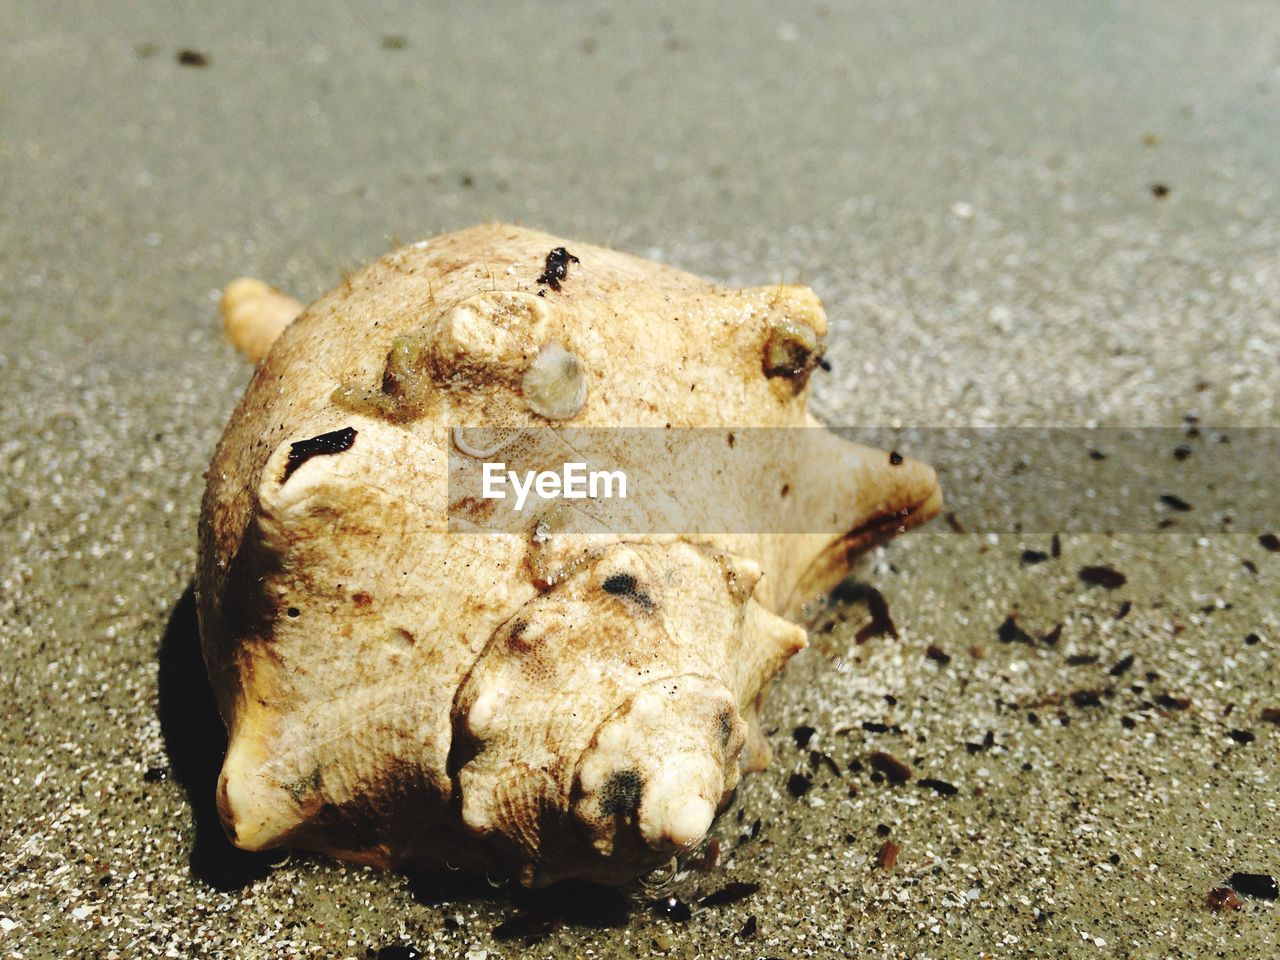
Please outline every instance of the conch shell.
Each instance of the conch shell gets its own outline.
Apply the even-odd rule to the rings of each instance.
[[[573,877],[616,885],[645,873],[700,842],[745,772],[762,769],[770,758],[759,720],[768,682],[806,642],[805,631],[786,617],[839,582],[862,550],[937,513],[941,500],[934,472],[923,463],[852,444],[821,430],[805,410],[809,374],[819,360],[827,323],[817,296],[798,285],[727,290],[663,264],[494,223],[396,249],[306,308],[257,281],[236,281],[223,301],[228,334],[259,366],[213,457],[201,516],[197,592],[205,658],[230,739],[216,798],[226,831],[243,848],[295,847],[398,870],[441,865],[509,874],[534,887]],[[532,515],[484,533],[486,506],[456,502],[449,464],[483,457],[504,432],[532,428],[723,428],[731,447],[734,428],[805,428],[824,454],[797,464],[782,444],[756,464],[754,489],[786,498],[791,516],[821,518],[823,532],[650,532],[562,529]],[[719,494],[709,485],[690,484],[682,506],[695,517]]]

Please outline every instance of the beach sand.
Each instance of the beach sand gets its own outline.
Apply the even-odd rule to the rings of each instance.
[[[828,422],[852,426],[1189,425],[1280,425],[1280,20],[1271,2],[973,3],[485,4],[192,3],[22,4],[7,0],[0,51],[0,465],[0,716],[0,953],[14,957],[369,957],[398,946],[441,957],[1260,957],[1280,951],[1277,904],[1246,896],[1239,911],[1212,912],[1204,898],[1236,871],[1280,875],[1280,729],[1261,710],[1280,706],[1280,558],[1257,535],[1117,532],[1062,536],[1060,556],[1025,564],[1023,550],[1049,551],[1051,531],[958,533],[942,519],[868,556],[856,577],[884,594],[899,635],[855,641],[869,608],[856,599],[819,616],[813,642],[776,684],[768,715],[775,762],[745,783],[714,830],[722,851],[714,871],[687,871],[659,891],[530,894],[455,875],[410,879],[300,855],[244,855],[226,845],[211,808],[222,734],[200,666],[190,593],[203,469],[251,371],[221,339],[215,298],[233,276],[259,276],[307,301],[391,246],[491,218],[654,257],[729,283],[805,282],[827,303],[832,372],[815,375],[813,409]],[[873,750],[909,763],[915,778],[898,786],[872,774]],[[1123,587],[1088,586],[1077,571],[1095,564],[1125,573]],[[875,866],[886,840],[900,849],[890,870]]]

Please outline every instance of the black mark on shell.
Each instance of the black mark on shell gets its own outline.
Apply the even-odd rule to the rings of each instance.
[[[600,793],[600,810],[607,816],[629,816],[635,814],[639,807],[643,790],[644,782],[640,773],[635,770],[629,769],[613,772],[603,786]]]
[[[522,638],[528,627],[528,622],[523,619],[517,619],[512,623],[507,635],[507,647],[515,653],[526,653],[532,648],[532,644]]]
[[[656,605],[652,599],[639,588],[637,580],[634,575],[626,573],[617,573],[606,578],[602,585],[605,592],[631,601],[635,603],[647,612],[653,611]]]
[[[297,469],[314,456],[341,453],[351,448],[357,435],[357,431],[349,426],[341,429],[292,443],[281,482],[285,483]]]
[[[820,346],[817,336],[812,329],[804,325],[787,321],[774,328],[770,333],[765,343],[762,366],[766,378],[785,377],[791,379],[797,392],[804,387],[810,374],[820,359]]]

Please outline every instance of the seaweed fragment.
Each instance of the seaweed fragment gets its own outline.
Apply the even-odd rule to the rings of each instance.
[[[544,270],[537,280],[537,284],[549,286],[553,291],[561,291],[561,282],[568,277],[569,264],[580,264],[579,258],[570,253],[565,247],[561,246],[552,249],[545,258]]]

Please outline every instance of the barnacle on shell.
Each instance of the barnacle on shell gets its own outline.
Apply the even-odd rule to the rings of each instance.
[[[550,342],[539,351],[522,377],[522,393],[534,413],[551,420],[566,420],[578,415],[586,401],[587,384],[585,375],[576,357],[558,344]]]
[[[493,223],[393,251],[305,309],[264,285],[240,281],[223,304],[232,339],[261,364],[214,454],[201,518],[198,599],[205,658],[230,739],[216,799],[228,835],[242,848],[301,847],[368,864],[401,868],[440,864],[512,873],[531,886],[574,876],[614,884],[642,875],[699,842],[745,772],[763,768],[770,755],[759,720],[768,684],[806,638],[791,619],[804,601],[832,588],[865,548],[938,512],[940,497],[932,470],[820,433],[805,409],[807,383],[827,330],[821,303],[804,287],[727,290],[664,265],[514,227]],[[453,502],[449,465],[532,450],[524,430],[571,427],[723,427],[730,448],[736,427],[811,428],[821,450],[804,458],[784,444],[755,466],[760,491],[784,490],[789,511],[834,522],[831,533],[641,534],[610,528],[607,515],[550,507],[499,525],[484,504]],[[718,507],[714,487],[691,483],[681,496],[692,516]],[[641,455],[621,438],[603,453],[623,464]],[[450,529],[450,513],[468,516],[483,535]],[[571,267],[546,280],[549,250]]]

